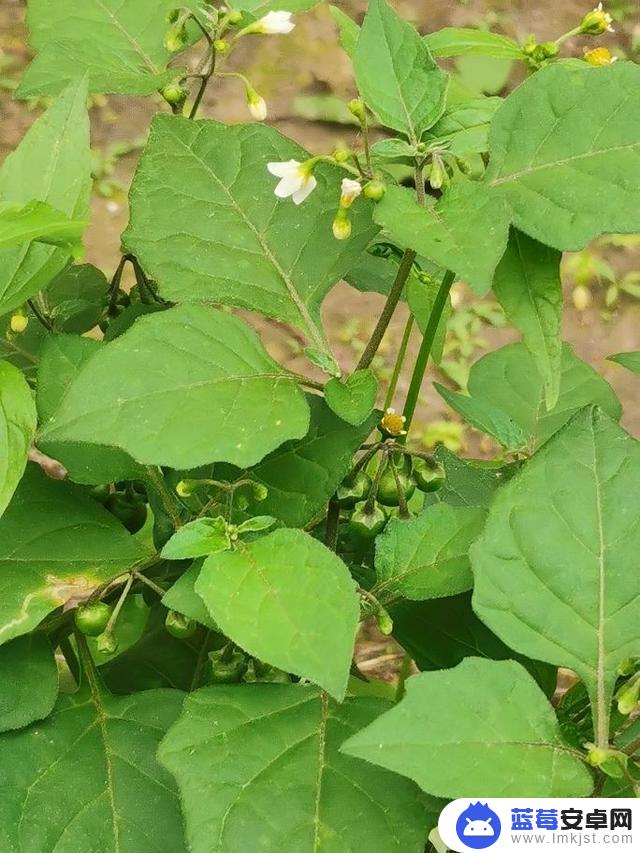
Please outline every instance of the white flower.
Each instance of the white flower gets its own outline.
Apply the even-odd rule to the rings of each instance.
[[[308,166],[294,159],[284,162],[271,162],[267,164],[268,171],[273,175],[281,179],[274,190],[275,195],[280,198],[292,197],[293,202],[297,205],[301,204],[317,186],[317,181]]]
[[[343,178],[341,186],[341,194],[340,203],[341,207],[346,208],[350,207],[353,202],[362,192],[362,186],[358,181],[347,178]]]
[[[267,116],[267,105],[265,100],[253,90],[252,92],[248,92],[248,109],[252,116],[258,121],[264,121]]]
[[[291,21],[292,13],[288,11],[270,11],[257,22],[255,26],[254,32],[259,32],[267,34],[287,34],[293,30],[296,25]]]

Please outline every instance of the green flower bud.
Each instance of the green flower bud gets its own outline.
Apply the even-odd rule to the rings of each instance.
[[[364,102],[360,99],[356,98],[351,100],[348,105],[349,110],[362,124],[366,119],[366,112]]]
[[[265,500],[268,496],[268,488],[264,484],[260,483],[255,483],[252,488],[253,490],[253,496],[255,500],[261,502]]]
[[[386,193],[386,185],[380,180],[375,179],[369,182],[363,189],[363,195],[367,198],[376,201],[380,201]]]

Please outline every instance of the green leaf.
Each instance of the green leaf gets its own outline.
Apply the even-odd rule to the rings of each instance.
[[[423,142],[430,146],[446,146],[447,151],[454,155],[462,157],[478,153],[485,153],[488,149],[488,137],[490,125],[494,115],[502,104],[502,99],[497,97],[484,97],[471,99],[455,105],[446,111],[442,117],[423,137]]]
[[[465,593],[458,595],[419,602],[401,601],[393,605],[390,611],[393,621],[393,636],[411,656],[420,670],[427,671],[447,669],[455,666],[468,657],[482,657],[493,660],[515,660],[522,664],[535,679],[547,696],[551,697],[555,692],[557,681],[557,668],[519,655],[506,645],[476,616],[471,607],[471,594]]]
[[[468,555],[469,546],[478,536],[484,525],[486,514],[484,510],[476,507],[453,507],[440,502],[408,520],[392,517],[381,535],[376,538],[375,565],[377,582],[373,590],[374,595],[385,606],[400,597],[416,600],[455,595],[471,588],[473,583]]]
[[[433,56],[445,58],[468,55],[488,56],[507,59],[524,59],[524,55],[519,45],[511,39],[502,35],[482,30],[467,28],[448,27],[426,35],[424,38]]]
[[[159,759],[177,777],[185,814],[188,846],[192,853],[243,853],[260,843],[261,849],[297,853],[363,849],[371,853],[422,853],[430,827],[419,791],[408,781],[340,754],[339,747],[345,738],[369,723],[390,705],[385,700],[373,698],[348,699],[341,705],[323,700],[314,689],[290,685],[257,685],[248,687],[218,687],[201,690],[187,698],[182,716],[160,745]]]
[[[128,596],[118,616],[113,632],[115,638],[117,642],[117,649],[110,654],[99,650],[99,638],[87,637],[87,643],[96,666],[102,666],[115,659],[137,643],[143,635],[149,618],[149,608],[146,604],[142,593]]]
[[[488,185],[499,191],[508,200],[513,212],[513,222],[521,230],[543,243],[560,250],[579,250],[599,234],[611,232],[629,233],[640,230],[640,69],[634,62],[620,62],[599,69],[584,63],[552,63],[533,75],[506,100],[493,121],[490,136],[490,165],[486,176]]]
[[[474,55],[469,54],[459,57],[455,62],[457,73],[454,78],[459,87],[470,96],[497,95],[505,89],[509,81],[514,64],[512,59],[498,58],[485,55]]]
[[[372,369],[368,368],[363,370],[357,370],[348,376],[344,383],[336,378],[331,379],[325,386],[325,399],[331,410],[342,419],[355,426],[360,425],[370,417],[375,405],[378,389],[378,383]]]
[[[52,648],[46,637],[41,634],[31,634],[12,641],[0,647],[0,732],[22,728],[49,715],[55,705],[58,695],[58,673]]]
[[[86,365],[103,348],[100,343],[92,339],[71,335],[49,335],[42,348],[40,364],[38,369],[36,399],[42,433],[50,422],[55,422],[59,410],[70,387]],[[38,438],[38,449],[62,463],[67,470],[71,480],[82,484],[96,485],[123,480],[142,478],[142,470],[131,457],[118,448],[101,446],[89,440],[81,442]]]
[[[172,55],[164,46],[164,37],[169,28],[167,14],[178,5],[197,8],[198,4],[187,0],[180,5],[173,0],[129,0],[124,4],[118,0],[87,0],[79,7],[74,0],[58,0],[53,8],[47,0],[30,0],[27,17],[31,46],[36,52],[36,57],[26,71],[17,91],[18,98],[56,94],[73,79],[87,72],[91,92],[148,95],[159,89],[167,82],[182,75],[179,68],[166,69]]]
[[[87,683],[75,694],[61,696],[51,716],[44,722],[19,732],[3,735],[0,739],[0,760],[3,770],[3,796],[0,800],[0,844],[4,850],[18,850],[29,853],[76,853],[80,850],[99,850],[103,853],[138,853],[146,849],[161,853],[181,853],[185,850],[179,801],[171,777],[154,759],[158,742],[178,716],[184,695],[177,691],[151,691],[124,698],[116,697],[106,692],[92,673]]]
[[[279,10],[290,11],[296,13],[307,11],[318,5],[319,0],[239,0],[234,5],[234,9],[250,12],[253,16],[258,17],[262,16],[270,11]]]
[[[128,332],[103,347],[91,358],[69,388],[56,413],[43,428],[39,437],[47,441],[84,441],[120,447],[141,463],[189,469],[216,460],[251,466],[287,439],[302,437],[308,428],[308,407],[293,378],[267,355],[254,331],[239,318],[216,310],[186,305],[140,318]]]
[[[521,426],[509,413],[504,411],[482,396],[466,395],[454,392],[436,382],[433,387],[447,403],[467,421],[475,427],[492,436],[504,447],[509,450],[516,451],[524,450],[528,437]],[[471,392],[471,374],[468,388]]]
[[[24,206],[0,205],[0,250],[35,241],[62,247],[70,254],[76,255],[82,252],[81,238],[86,222],[71,219],[65,214],[42,202],[32,202]]]
[[[446,269],[450,269],[463,278],[480,294],[486,293],[491,286],[496,267],[505,250],[508,238],[509,216],[506,204],[499,195],[491,192],[481,183],[472,181],[459,175],[452,184],[437,205],[425,208],[418,205],[413,192],[401,187],[389,187],[383,199],[376,206],[374,217],[401,245],[408,246]]]
[[[268,493],[265,500],[258,501],[248,493],[248,514],[265,513],[277,517],[289,527],[304,527],[323,512],[330,498],[351,467],[353,455],[375,426],[379,418],[375,413],[362,425],[355,427],[337,417],[320,397],[307,397],[311,413],[310,427],[304,438],[284,444],[252,469],[229,475],[229,479],[243,479],[247,477],[267,487]]]
[[[168,609],[174,610],[194,620],[207,627],[217,631],[218,627],[209,614],[203,601],[195,590],[195,583],[201,571],[202,563],[199,561],[193,564],[184,574],[183,573],[162,598],[162,604]]]
[[[43,297],[47,312],[53,323],[56,331],[77,334],[81,334],[95,327],[102,316],[103,308],[106,304],[109,284],[103,272],[90,264],[71,265],[52,281]]]
[[[340,558],[321,543],[302,531],[292,530],[277,530],[248,544],[238,545],[237,550],[214,554],[205,561],[195,587],[220,629],[247,652],[279,668],[314,681],[339,700],[344,699],[359,617],[359,601],[349,571]]]
[[[360,28],[357,23],[337,6],[331,5],[329,7],[330,13],[339,30],[340,44],[349,57],[353,57],[360,32]]]
[[[358,87],[366,103],[378,116],[384,125],[406,134],[411,142],[418,143],[423,132],[437,121],[444,112],[448,77],[435,63],[426,44],[412,25],[405,21],[383,0],[371,0],[358,40],[353,58],[355,74]]]
[[[529,351],[544,382],[546,408],[551,409],[558,403],[562,364],[562,349],[561,332],[563,299],[560,271],[561,254],[512,229],[506,252],[497,268],[493,284],[493,290],[507,317],[522,334],[524,344]]]
[[[425,333],[433,308],[436,297],[440,287],[440,282],[437,278],[430,276],[426,278],[411,273],[407,281],[406,288],[407,301],[411,311],[422,334]],[[431,356],[438,365],[441,361],[446,337],[447,325],[451,315],[451,299],[447,298],[432,345]]]
[[[632,372],[640,374],[640,351],[634,352],[627,352],[614,355],[608,357],[608,360],[619,364]]]
[[[21,333],[14,333],[11,329],[11,320],[12,314],[6,314],[0,321],[0,359],[4,362],[11,364],[21,371],[30,381],[34,382],[38,364],[40,350],[47,335],[47,331],[35,317],[27,306],[23,311],[28,320],[27,328]]]
[[[23,205],[35,201],[45,202],[74,220],[85,220],[89,213],[89,200],[92,186],[89,141],[89,123],[86,105],[87,97],[87,79],[73,83],[31,127],[15,151],[8,156],[0,169],[0,198],[8,204]],[[68,260],[67,250],[36,243],[31,245],[0,250],[0,313],[5,313],[19,306],[49,283],[65,266]]]
[[[337,243],[331,231],[340,189],[341,171],[323,163],[313,170],[319,185],[300,207],[275,197],[276,179],[266,171],[267,161],[308,160],[309,154],[271,128],[254,124],[231,127],[211,121],[195,122],[176,117],[156,116],[131,189],[131,221],[123,239],[127,249],[136,255],[149,275],[158,282],[163,297],[175,302],[215,302],[247,308],[284,321],[302,330],[316,348],[326,350],[319,309],[327,292],[348,271],[377,231],[370,218],[373,203],[361,198],[352,208],[352,237]],[[175,209],[181,209],[181,229],[176,229]]]
[[[208,556],[208,555],[221,550],[227,550],[231,545],[226,523],[223,517],[219,516],[215,518],[204,517],[196,519],[184,525],[177,530],[162,549],[161,556],[168,560],[178,560]]]
[[[455,506],[464,506],[488,508],[496,491],[511,474],[511,467],[490,465],[481,460],[463,459],[457,457],[441,445],[434,455],[436,460],[442,464],[445,470],[446,478],[442,488],[424,497],[432,502],[442,502]]]
[[[407,696],[396,706],[346,742],[342,751],[407,776],[417,782],[425,791],[448,798],[474,797],[480,789],[485,797],[588,797],[593,789],[593,780],[578,752],[563,744],[553,709],[530,675],[515,661],[492,661],[468,657],[454,669],[420,674],[407,680]]]
[[[640,654],[640,632],[635,605],[640,595],[635,562],[640,542],[638,480],[640,473],[640,445],[596,407],[584,408],[531,459],[520,473],[496,495],[485,530],[470,551],[476,586],[472,605],[480,617],[508,644],[522,653],[576,670],[587,687],[594,712],[598,742],[608,739],[608,714],[618,666],[622,659]]]
[[[31,389],[23,376],[17,368],[5,361],[0,361],[0,516],[3,514],[25,470],[28,454],[36,430],[36,411]]]
[[[469,396],[453,393],[436,384],[436,389],[454,409],[478,428],[486,432],[509,447],[508,424],[513,424],[515,432],[510,450],[519,447],[523,433],[531,451],[542,444],[557,431],[581,408],[595,402],[611,417],[618,420],[621,414],[621,406],[610,385],[590,366],[577,358],[568,344],[563,344],[559,395],[557,404],[548,412],[544,400],[544,384],[532,356],[522,343],[505,346],[484,356],[472,366],[468,383]]]
[[[93,589],[117,576],[130,566],[147,555],[139,543],[125,531],[116,519],[86,494],[85,490],[68,483],[50,480],[35,466],[29,466],[9,506],[0,521],[0,644],[31,631],[50,612],[69,601],[84,597]]]

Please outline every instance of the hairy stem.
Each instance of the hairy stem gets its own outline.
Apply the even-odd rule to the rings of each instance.
[[[402,294],[403,289],[415,261],[416,253],[410,249],[406,249],[403,255],[395,279],[373,333],[355,369],[360,370],[369,367],[375,356]]]
[[[446,271],[436,297],[423,338],[415,364],[408,392],[404,410],[405,422],[405,430],[408,431],[414,416],[420,390],[437,331],[455,276],[454,272]],[[399,441],[403,444],[406,439],[404,435]]]
[[[153,488],[160,500],[165,511],[171,520],[173,527],[177,530],[182,524],[182,520],[178,510],[177,499],[167,485],[160,469],[153,466],[146,466],[145,470],[147,482]]]
[[[393,372],[383,406],[384,412],[391,405],[397,386],[404,361],[414,322],[413,314],[410,314],[405,325],[403,335]]]

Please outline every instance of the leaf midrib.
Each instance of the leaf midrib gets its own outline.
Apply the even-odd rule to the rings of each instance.
[[[496,186],[515,181],[525,176],[549,169],[557,168],[578,161],[596,157],[607,156],[614,152],[629,150],[640,148],[640,142],[635,142],[624,145],[614,146],[610,148],[587,152],[534,166],[494,179],[489,182],[491,186]]]

